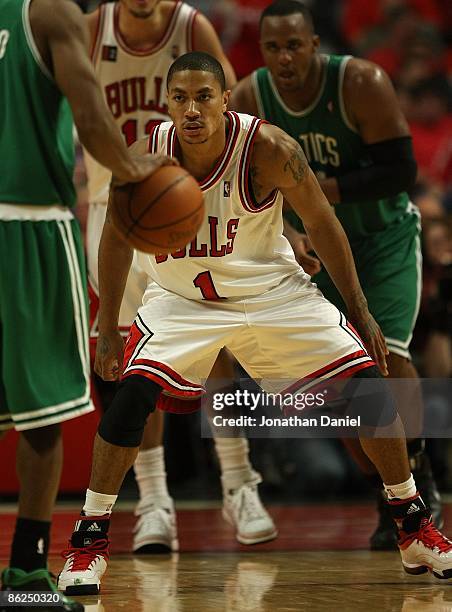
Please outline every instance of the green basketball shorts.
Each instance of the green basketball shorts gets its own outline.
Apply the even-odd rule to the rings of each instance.
[[[19,430],[32,429],[67,420],[92,410],[89,381],[88,327],[85,267],[79,225],[68,210],[58,207],[0,205],[0,429],[15,428]]]
[[[409,346],[419,309],[422,281],[422,260],[420,244],[420,233],[417,215],[413,214],[400,223],[396,224],[373,236],[364,238],[361,243],[351,245],[360,282],[368,303],[370,311],[382,329],[389,351],[403,357],[410,358]],[[323,267],[321,272],[312,278],[324,295],[342,311],[346,312],[345,305],[340,295]]]

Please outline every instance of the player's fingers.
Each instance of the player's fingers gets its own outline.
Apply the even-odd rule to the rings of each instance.
[[[312,276],[318,273],[321,268],[321,264],[319,260],[315,257],[305,254],[301,255],[301,253],[297,258],[298,263],[301,265],[305,272]]]
[[[108,381],[113,381],[118,379],[118,373],[117,361],[109,359],[107,360],[103,360],[102,367],[102,371],[101,376],[103,380]]]
[[[309,238],[306,234],[303,234],[302,236],[302,240],[304,244],[304,246],[307,252],[312,251],[313,249],[312,244]]]
[[[384,348],[378,335],[373,339],[373,356],[380,371],[383,376],[387,376],[388,372]]]

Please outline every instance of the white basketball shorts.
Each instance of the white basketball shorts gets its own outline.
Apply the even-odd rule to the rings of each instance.
[[[281,284],[261,295],[230,301],[194,301],[169,292],[154,283],[148,286],[127,340],[124,358],[123,377],[138,374],[158,383],[167,394],[188,400],[198,397],[204,392],[204,386],[218,354],[223,347],[228,348],[252,378],[260,380],[260,385],[266,392],[279,393],[297,386],[297,391],[336,376],[352,376],[356,371],[374,365],[360,338],[341,312],[323,297],[302,271],[284,279]],[[188,410],[191,402],[186,402]]]

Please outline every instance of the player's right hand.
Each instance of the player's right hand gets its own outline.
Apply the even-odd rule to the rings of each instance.
[[[118,331],[106,333],[100,333],[97,342],[94,369],[97,374],[105,381],[112,381],[119,380],[122,372],[122,368],[124,348],[124,340]]]
[[[293,240],[291,245],[293,249],[297,262],[301,265],[304,271],[311,276],[313,276],[319,272],[321,268],[321,263],[318,258],[309,254],[309,252],[313,250],[308,235],[299,233],[296,240]]]
[[[129,177],[122,177],[118,182],[118,177],[115,177],[115,185],[131,182],[140,182],[152,174],[159,168],[163,166],[175,166],[179,165],[178,160],[169,156],[157,154],[145,154],[147,155],[135,156],[132,157],[133,165]]]
[[[375,362],[380,371],[383,376],[388,376],[388,370],[386,358],[389,353],[383,333],[383,332],[367,308],[353,315],[349,314],[350,322],[354,325],[359,335],[362,339],[369,354]]]

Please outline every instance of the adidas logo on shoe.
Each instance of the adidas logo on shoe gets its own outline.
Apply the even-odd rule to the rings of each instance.
[[[87,531],[101,531],[101,527],[95,522],[93,522],[87,529]]]
[[[420,511],[421,509],[419,506],[414,503],[412,503],[407,511],[407,514],[412,514],[412,513]]]

